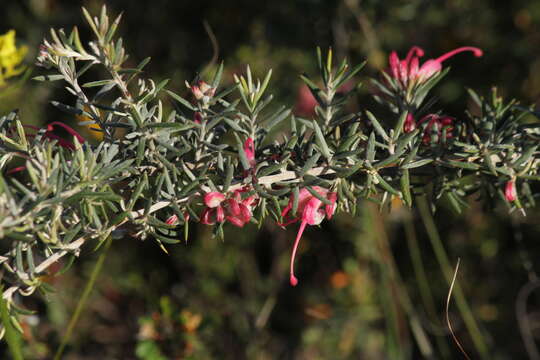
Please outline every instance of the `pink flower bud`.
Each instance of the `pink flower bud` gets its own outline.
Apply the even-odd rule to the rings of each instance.
[[[508,202],[513,202],[517,200],[517,193],[516,189],[515,182],[514,180],[510,180],[508,181],[507,181],[505,189],[505,197]]]
[[[254,142],[252,138],[248,137],[244,143],[243,149],[248,161],[252,167],[256,164],[255,157],[255,153]]]
[[[176,225],[178,221],[178,219],[177,215],[173,215],[171,216],[166,220],[166,224],[171,225]]]
[[[416,123],[414,118],[412,114],[408,113],[406,117],[406,118],[405,122],[403,126],[403,130],[406,134],[407,133],[414,131],[416,128]]]

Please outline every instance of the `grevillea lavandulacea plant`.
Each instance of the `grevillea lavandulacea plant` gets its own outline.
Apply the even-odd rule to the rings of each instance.
[[[457,52],[468,51],[479,57],[482,50],[466,46],[420,64],[424,51],[414,46],[403,61],[393,51],[387,68],[372,82],[373,96],[392,111],[391,116],[379,117],[376,110],[347,111],[345,105],[355,94],[355,87],[344,86],[357,77],[364,64],[350,67],[346,60],[336,65],[331,50],[325,58],[318,49],[317,58],[320,79],[300,75],[316,102],[313,111],[304,111],[306,118],[294,116],[286,106],[272,105],[270,90],[271,71],[258,80],[248,67],[228,88],[222,84],[223,65],[218,66],[213,77],[187,82],[188,89],[167,89],[167,79],[158,83],[143,76],[150,59],[144,59],[136,67],[126,67],[127,54],[122,41],[114,36],[121,17],[111,22],[104,9],[98,17],[82,11],[93,33],[93,41],[82,41],[78,31],[53,30],[41,46],[37,63],[44,71],[34,80],[60,82],[72,96],[68,103],[50,102],[56,109],[72,115],[102,134],[98,143],[87,141],[64,125],[54,123],[33,135],[14,112],[0,118],[0,237],[10,248],[2,257],[4,294],[15,325],[20,308],[15,301],[16,295],[29,296],[36,290],[48,291],[42,280],[51,264],[64,257],[76,259],[83,245],[128,236],[153,239],[164,251],[172,251],[181,238],[188,239],[190,222],[210,225],[215,235],[222,237],[229,225],[245,228],[270,219],[281,225],[300,223],[295,241],[291,243],[290,284],[298,284],[293,268],[303,230],[341,213],[355,214],[366,198],[386,209],[395,198],[412,207],[415,195],[426,194],[434,208],[442,197],[459,213],[467,206],[467,197],[478,193],[488,206],[500,200],[512,211],[534,206],[537,195],[529,184],[540,180],[538,143],[540,138],[538,122],[522,122],[524,116],[535,112],[499,97],[495,90],[485,98],[470,90],[470,95],[478,110],[453,115],[434,107],[430,91],[449,72],[442,64]],[[92,68],[103,77],[88,82],[85,75]],[[67,137],[53,132],[60,125],[69,131]],[[168,110],[162,99],[171,99],[175,109]]]

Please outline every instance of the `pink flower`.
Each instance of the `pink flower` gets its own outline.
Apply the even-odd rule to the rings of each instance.
[[[417,46],[413,46],[409,51],[405,59],[404,60],[400,60],[396,52],[392,51],[389,57],[390,74],[394,79],[399,80],[404,87],[407,87],[408,82],[415,79],[418,72],[419,64],[419,57],[422,57],[424,54],[424,50]]]
[[[205,195],[204,200],[206,207],[201,215],[201,223],[208,225],[214,225],[216,222],[220,223],[227,221],[238,227],[242,227],[250,221],[252,216],[252,208],[257,198],[253,195],[243,199],[241,194],[247,190],[245,189],[241,189],[233,192],[231,197],[227,198],[224,194],[217,192],[211,192]]]
[[[424,55],[424,50],[417,46],[413,46],[409,51],[405,59],[404,60],[400,60],[396,52],[392,51],[389,57],[389,70],[387,70],[390,76],[399,81],[402,87],[406,89],[409,85],[409,83],[414,81],[420,83],[425,81],[442,70],[442,63],[449,58],[459,53],[466,51],[472,51],[476,57],[480,57],[484,54],[481,49],[474,47],[461,47],[444,54],[435,59],[430,59],[420,66],[418,59]]]
[[[505,187],[505,197],[508,202],[513,202],[517,200],[517,193],[515,184],[515,180],[508,180]]]
[[[248,137],[244,143],[243,148],[245,154],[249,163],[252,167],[256,164],[255,157],[255,153],[254,142],[252,138]]]
[[[190,89],[192,93],[197,100],[203,100],[203,102],[206,102],[215,95],[216,88],[215,88],[211,86],[207,83],[205,81],[199,80],[196,84],[192,85],[189,85],[186,81],[186,86]]]
[[[223,208],[221,204],[225,199],[225,195],[219,192],[210,192],[204,195],[204,202],[206,206],[201,215],[201,223],[208,225],[212,225],[216,223],[216,222],[221,223],[225,220],[225,214]]]
[[[318,225],[324,220],[325,216],[330,220],[336,210],[337,193],[328,191],[328,190],[315,185],[313,188],[321,197],[324,197],[330,201],[332,205],[328,204],[324,205],[324,209],[322,209],[323,202],[313,195],[305,188],[301,189],[299,193],[297,213],[301,215],[285,223],[279,225],[286,226],[300,220],[301,222],[293,248],[290,261],[290,284],[295,287],[298,283],[298,279],[294,276],[294,262],[298,246],[302,235],[306,225]],[[288,205],[282,211],[282,217],[286,217],[293,207],[294,199],[294,195],[291,195]]]

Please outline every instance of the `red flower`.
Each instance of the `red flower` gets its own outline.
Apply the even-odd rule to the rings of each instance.
[[[392,51],[389,57],[389,65],[391,67],[387,71],[391,77],[398,81],[404,89],[408,88],[410,82],[416,82],[420,83],[424,82],[435,74],[442,70],[442,63],[449,58],[461,52],[468,51],[472,51],[475,56],[478,57],[484,55],[481,49],[474,47],[461,47],[442,55],[435,59],[430,59],[420,66],[418,59],[424,55],[424,50],[417,46],[413,46],[409,51],[405,59],[404,60],[400,60],[396,52]]]
[[[247,190],[244,189],[234,191],[231,198],[227,198],[224,194],[217,192],[213,192],[207,193],[204,197],[204,202],[206,206],[201,215],[201,223],[208,225],[212,225],[217,222],[220,223],[227,221],[238,227],[242,227],[250,221],[252,216],[252,208],[257,198],[253,195],[243,199],[242,198],[241,194]]]
[[[322,209],[323,202],[313,195],[305,188],[301,189],[299,193],[297,213],[301,215],[285,223],[279,225],[285,226],[300,220],[301,222],[293,248],[290,261],[290,284],[293,286],[297,286],[298,280],[294,274],[294,262],[300,239],[305,229],[306,225],[318,225],[324,220],[325,216],[329,219],[333,216],[336,208],[337,193],[328,191],[328,190],[315,185],[313,189],[321,196],[331,201],[331,205],[328,204],[324,205],[324,209]],[[288,205],[282,211],[282,217],[286,217],[293,207],[294,199],[294,195],[291,195]]]
[[[221,204],[225,199],[225,195],[219,192],[209,192],[204,197],[204,202],[206,206],[201,215],[201,223],[208,225],[212,225],[216,223],[216,221],[220,223],[224,221],[225,215]]]
[[[508,202],[513,202],[517,200],[517,193],[516,189],[515,180],[508,180],[505,187],[505,197]]]

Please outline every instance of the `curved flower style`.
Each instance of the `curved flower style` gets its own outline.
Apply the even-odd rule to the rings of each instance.
[[[420,66],[418,59],[424,55],[423,49],[417,46],[413,46],[409,51],[405,59],[400,60],[396,52],[392,51],[389,57],[389,64],[390,68],[387,71],[391,77],[398,81],[401,86],[406,89],[411,82],[415,82],[420,83],[424,82],[434,75],[442,70],[442,63],[449,58],[459,53],[471,50],[476,57],[480,57],[484,54],[481,49],[474,47],[467,46],[458,48],[442,55],[435,59],[430,59]]]
[[[305,188],[301,189],[299,193],[297,213],[301,215],[285,223],[279,225],[286,226],[300,220],[301,222],[293,248],[290,261],[290,284],[295,287],[298,283],[298,279],[294,276],[294,263],[297,250],[301,237],[305,229],[306,225],[318,225],[324,220],[325,216],[330,220],[336,210],[337,193],[325,189],[314,185],[313,190],[317,192],[321,197],[328,199],[331,203],[331,205],[327,204],[322,209],[323,202],[313,195]],[[288,205],[282,211],[282,217],[286,217],[293,208],[294,199],[294,195],[291,195]]]

